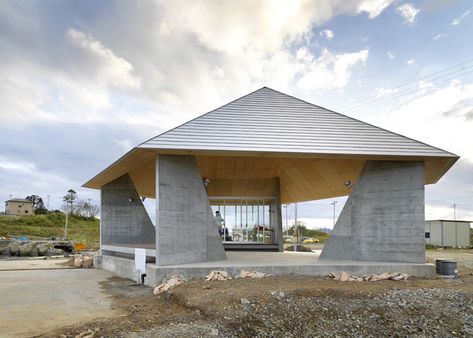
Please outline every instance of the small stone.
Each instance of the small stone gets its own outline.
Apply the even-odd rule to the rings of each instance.
[[[281,291],[273,291],[269,294],[271,294],[271,296],[279,300],[281,300],[285,297],[285,293]]]
[[[242,305],[246,305],[250,304],[250,301],[249,300],[245,298],[241,298],[240,302],[241,302]]]
[[[217,328],[212,328],[210,334],[212,336],[218,336],[219,334],[219,332]]]

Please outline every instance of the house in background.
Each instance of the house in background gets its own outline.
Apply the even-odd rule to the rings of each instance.
[[[10,199],[5,202],[5,214],[8,215],[32,215],[34,214],[33,203],[34,202],[24,199]]]
[[[470,246],[471,230],[470,226],[471,222],[470,221],[446,220],[432,220],[425,222],[425,243],[437,246],[448,247],[466,247]]]

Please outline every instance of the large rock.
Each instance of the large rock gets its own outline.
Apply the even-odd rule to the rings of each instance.
[[[36,243],[32,242],[31,242],[23,244],[19,248],[19,252],[20,256],[30,256],[36,254],[36,249],[35,251]]]
[[[91,256],[84,256],[82,262],[82,268],[89,268],[93,267],[93,257]]]
[[[0,256],[4,255],[8,255],[9,253],[9,244],[12,242],[7,240],[3,240],[1,241],[0,242]]]
[[[13,242],[11,242],[8,247],[9,254],[12,256],[16,256],[19,255],[19,249],[21,245],[21,242],[15,241]]]
[[[53,244],[51,243],[41,243],[36,246],[36,249],[39,256],[43,256],[47,255],[49,250],[53,248]]]
[[[74,267],[79,268],[83,267],[82,266],[83,258],[82,256],[76,256],[74,259]]]

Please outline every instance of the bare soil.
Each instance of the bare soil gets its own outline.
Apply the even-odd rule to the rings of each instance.
[[[269,277],[258,279],[241,279],[207,282],[195,280],[179,285],[166,294],[154,296],[151,288],[133,285],[131,281],[113,277],[102,283],[101,287],[112,299],[114,309],[118,315],[112,318],[98,319],[83,324],[59,329],[42,336],[47,337],[204,337],[212,336],[245,337],[253,336],[270,337],[280,336],[291,337],[312,336],[331,337],[338,336],[342,337],[418,336],[467,337],[473,335],[473,270],[465,265],[459,265],[459,279],[410,279],[406,281],[356,282],[339,282],[324,278],[291,275]],[[242,299],[249,300],[248,304],[242,304]],[[275,295],[272,291],[282,292]]]

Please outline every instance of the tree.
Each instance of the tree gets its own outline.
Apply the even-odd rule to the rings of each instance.
[[[29,195],[31,196],[27,196],[25,199],[32,202],[33,204],[34,213],[37,214],[45,214],[47,213],[47,209],[44,207],[44,203],[41,197],[37,195]]]
[[[94,203],[91,199],[85,200],[80,199],[76,201],[74,213],[77,215],[79,215],[90,218],[94,218],[98,213],[100,209],[98,205]]]
[[[89,217],[91,218],[95,218],[98,214],[100,212],[100,208],[97,204],[93,203],[89,203]]]
[[[72,189],[71,188],[63,198],[63,200],[69,208],[71,214],[75,213],[74,212],[74,202],[77,198],[77,193]],[[67,210],[66,211],[67,213]]]

